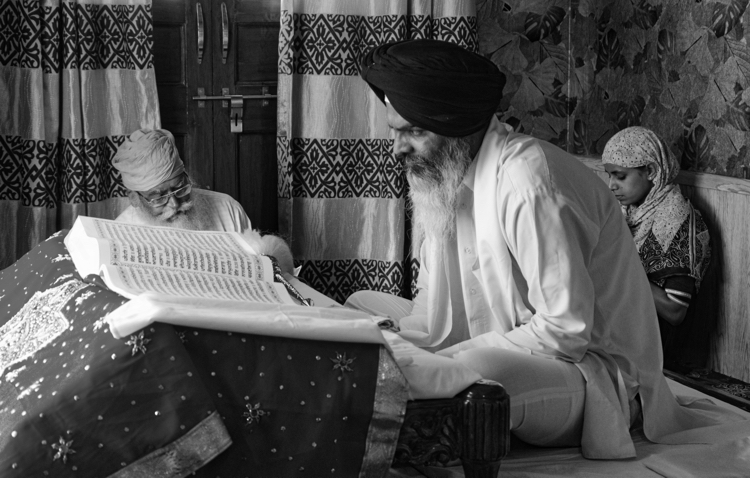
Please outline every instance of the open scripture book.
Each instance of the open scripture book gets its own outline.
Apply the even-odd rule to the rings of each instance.
[[[293,304],[305,301],[287,281],[273,282],[281,275],[271,258],[258,254],[240,234],[233,232],[193,231],[164,227],[134,225],[80,215],[64,241],[78,271],[83,278],[92,274],[100,276],[109,288],[123,296],[132,299],[146,292],[152,292],[161,296],[228,300],[258,303]],[[295,303],[289,292],[300,300]]]
[[[107,287],[130,300],[106,315],[106,321],[114,338],[126,338],[155,321],[186,327],[194,327],[270,336],[341,342],[374,343],[386,345],[393,354],[409,384],[411,398],[449,398],[480,379],[479,375],[454,360],[421,350],[383,325],[394,321],[338,305],[325,305],[325,296],[297,281],[307,297],[315,296],[315,304],[301,306],[294,284],[285,285],[274,280],[280,273],[269,257],[258,254],[239,233],[190,231],[163,227],[131,225],[108,220],[80,216],[63,241],[80,276],[84,278],[90,275],[100,276]]]
[[[234,232],[194,231],[155,226],[135,225],[80,215],[63,241],[80,277],[99,276],[107,288],[131,300],[105,316],[115,338],[123,338],[153,322],[240,332],[304,338],[384,343],[378,326],[369,315],[337,305],[333,308],[315,306],[310,299],[302,295],[290,281],[308,289],[306,293],[326,297],[293,278],[285,278],[274,258],[257,253],[243,235]]]

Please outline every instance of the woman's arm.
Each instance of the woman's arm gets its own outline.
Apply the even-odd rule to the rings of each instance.
[[[665,290],[652,282],[649,282],[654,300],[658,316],[674,326],[678,326],[684,320],[687,310],[687,306],[680,303],[676,302],[669,298]]]

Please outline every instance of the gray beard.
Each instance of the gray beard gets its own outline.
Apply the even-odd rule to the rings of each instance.
[[[469,143],[462,138],[446,138],[444,145],[437,151],[429,156],[419,155],[407,155],[405,162],[407,177],[410,186],[409,197],[409,206],[412,213],[412,257],[419,257],[418,252],[424,240],[429,239],[431,243],[442,249],[448,239],[455,237],[456,229],[456,213],[458,206],[460,189],[465,175],[472,161],[469,152]]]
[[[169,227],[179,229],[200,231],[209,229],[211,224],[210,214],[207,209],[207,201],[202,195],[192,192],[190,201],[184,202],[177,208],[165,207],[161,213],[157,216],[153,216],[146,208],[142,207],[136,208],[136,213],[140,220],[145,224],[164,227]]]

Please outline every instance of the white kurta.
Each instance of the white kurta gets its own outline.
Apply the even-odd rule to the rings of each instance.
[[[551,144],[512,131],[494,118],[466,178],[457,219],[457,238],[444,254],[431,258],[430,245],[423,246],[417,296],[412,314],[400,321],[404,336],[421,346],[450,345],[469,335],[473,338],[453,350],[487,345],[573,362],[587,381],[582,442],[583,455],[590,458],[620,458],[634,456],[635,451],[629,433],[631,400],[638,393],[643,406],[645,435],[651,440],[670,443],[669,435],[686,429],[713,424],[726,418],[712,412],[689,410],[678,405],[661,372],[662,356],[657,318],[650,287],[618,202],[600,179],[577,159]]]
[[[241,205],[229,195],[222,193],[203,189],[193,188],[190,194],[200,197],[205,208],[205,212],[211,221],[210,227],[206,229],[212,231],[235,232],[241,233],[250,228],[251,224],[250,220]],[[123,222],[131,224],[145,224],[138,213],[135,208],[131,205],[120,214],[115,220],[119,222]]]

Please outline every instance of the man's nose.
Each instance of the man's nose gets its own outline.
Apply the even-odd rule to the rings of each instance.
[[[404,139],[399,133],[394,136],[393,151],[394,156],[399,157],[409,153],[413,152],[413,149],[409,142]]]
[[[167,204],[171,207],[173,208],[177,208],[180,204],[179,199],[175,196],[177,195],[171,194],[168,198]]]
[[[609,188],[612,192],[613,191],[616,189],[617,189],[617,185],[615,181],[614,182],[611,178],[608,180]]]

